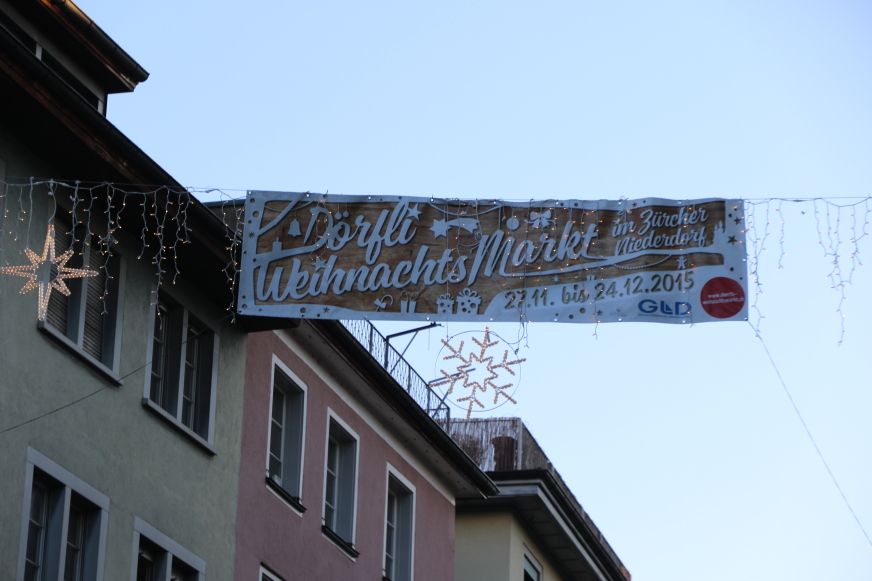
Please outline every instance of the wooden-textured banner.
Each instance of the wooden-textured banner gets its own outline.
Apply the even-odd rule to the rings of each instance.
[[[413,320],[608,322],[631,321],[682,323],[747,319],[747,273],[742,200],[707,199],[680,201],[653,198],[615,201],[559,200],[516,202],[376,196],[367,197],[254,191],[246,199],[242,264],[237,307],[242,315],[342,319],[355,318]]]

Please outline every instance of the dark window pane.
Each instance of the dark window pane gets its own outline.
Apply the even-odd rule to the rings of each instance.
[[[64,571],[64,581],[81,581],[83,577],[83,545],[85,533],[85,528],[86,516],[82,507],[72,503],[70,507],[68,530],[68,534],[66,546],[66,555]]]
[[[44,551],[46,527],[48,492],[42,483],[34,482],[32,490],[30,514],[25,561],[25,579],[39,580],[44,561]]]
[[[97,244],[92,244],[89,249],[87,267],[97,272],[97,276],[84,279],[83,284],[86,289],[83,342],[82,349],[99,361],[104,361],[104,339],[109,318],[108,314],[109,298],[104,294],[107,290],[107,276],[104,267],[106,255],[102,254]]]
[[[153,560],[150,555],[140,551],[137,563],[137,572],[136,581],[155,581],[155,565]]]

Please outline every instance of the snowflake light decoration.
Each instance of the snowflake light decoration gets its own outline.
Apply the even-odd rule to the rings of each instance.
[[[490,330],[486,327],[481,340],[474,336],[471,340],[476,346],[465,350],[465,341],[461,339],[456,347],[452,342],[456,336],[449,339],[442,339],[443,348],[448,350],[448,354],[441,358],[445,361],[458,361],[454,369],[440,369],[441,376],[429,383],[431,387],[446,386],[445,397],[452,395],[456,388],[469,391],[460,397],[455,397],[454,402],[467,410],[468,419],[476,406],[478,411],[485,410],[485,403],[480,399],[491,389],[493,393],[493,406],[506,402],[517,403],[510,391],[516,384],[514,379],[505,378],[504,374],[517,378],[519,365],[527,360],[523,358],[510,358],[509,349],[504,349],[501,358],[494,358],[493,351],[502,341],[492,338]]]

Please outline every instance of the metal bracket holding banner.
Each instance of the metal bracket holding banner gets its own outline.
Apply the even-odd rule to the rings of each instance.
[[[459,200],[388,196],[353,196],[251,191],[246,201],[238,312],[243,315],[301,318],[445,321],[549,321],[590,323],[628,321],[689,323],[746,319],[748,306],[744,211],[742,200],[708,199],[678,201],[654,198],[615,201],[557,200],[510,202],[495,200]]]

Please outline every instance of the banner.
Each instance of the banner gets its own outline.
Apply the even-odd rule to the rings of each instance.
[[[246,200],[243,249],[237,309],[241,315],[338,319],[362,318],[403,320],[612,322],[621,321],[688,323],[747,319],[747,273],[742,200],[709,199],[678,201],[653,198],[609,201],[563,200],[517,202],[377,196],[368,197],[250,191]]]

